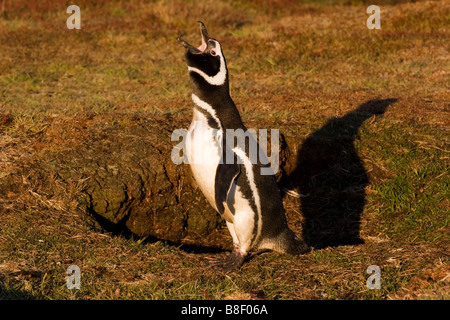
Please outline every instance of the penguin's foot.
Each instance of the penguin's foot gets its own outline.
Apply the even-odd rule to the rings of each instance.
[[[238,269],[243,263],[245,259],[245,256],[241,254],[235,254],[233,251],[227,258],[223,259],[216,259],[210,262],[210,266],[216,267],[225,272],[227,272]]]
[[[246,255],[240,252],[239,247],[235,246],[232,252],[224,259],[213,259],[209,261],[209,264],[214,267],[216,267],[220,269],[225,272],[228,272],[239,268],[243,263],[245,259]]]

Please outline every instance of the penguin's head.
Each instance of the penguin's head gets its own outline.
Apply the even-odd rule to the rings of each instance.
[[[205,25],[199,20],[202,42],[199,47],[195,47],[179,37],[178,40],[186,48],[185,59],[187,63],[189,71],[194,82],[199,81],[206,81],[209,85],[216,86],[227,84],[227,71],[226,64],[220,43],[216,40],[209,37]]]

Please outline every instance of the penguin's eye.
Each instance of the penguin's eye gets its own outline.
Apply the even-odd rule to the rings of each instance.
[[[216,56],[217,54],[216,50],[215,49],[211,49],[210,52],[210,53],[212,56]]]

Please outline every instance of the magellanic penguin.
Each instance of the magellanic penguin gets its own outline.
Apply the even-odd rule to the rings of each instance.
[[[250,157],[249,148],[226,140],[228,129],[243,135],[247,130],[229,93],[229,78],[225,59],[220,42],[209,37],[205,25],[199,21],[202,41],[200,47],[195,47],[179,37],[178,40],[186,47],[185,57],[188,67],[193,93],[192,98],[194,105],[193,120],[188,130],[185,143],[186,155],[195,180],[208,201],[224,218],[233,240],[233,250],[227,259],[213,261],[215,265],[227,271],[240,267],[251,249],[267,249],[290,254],[298,254],[306,252],[308,248],[304,241],[288,228],[281,196],[274,175],[261,175],[261,168],[271,166],[262,164],[259,158],[255,161]],[[247,134],[247,139],[254,139]],[[231,154],[232,161],[228,161]]]

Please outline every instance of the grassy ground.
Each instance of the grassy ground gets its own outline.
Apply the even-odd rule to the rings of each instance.
[[[214,37],[221,41],[229,65],[232,95],[245,121],[273,118],[285,127],[294,124],[304,133],[299,142],[323,127],[330,119],[342,117],[368,101],[379,99],[396,99],[382,116],[369,118],[360,126],[354,145],[371,181],[365,191],[366,204],[361,215],[360,235],[364,243],[356,245],[326,246],[299,257],[276,254],[256,254],[238,271],[223,275],[204,265],[204,258],[226,254],[203,251],[196,247],[113,235],[93,227],[92,222],[77,211],[73,195],[82,187],[76,180],[71,187],[73,194],[48,197],[39,192],[39,176],[21,176],[27,192],[18,194],[14,188],[3,190],[0,200],[0,298],[61,299],[446,299],[450,298],[449,235],[449,69],[449,27],[450,5],[445,1],[381,1],[381,30],[368,30],[366,24],[368,2],[362,1],[253,1],[200,2],[178,1],[80,1],[82,30],[66,29],[67,1],[17,1],[0,2],[0,179],[6,179],[42,156],[39,135],[46,134],[55,122],[69,130],[51,147],[60,150],[82,140],[81,121],[86,114],[97,117],[112,115],[119,120],[135,114],[146,117],[168,114],[181,117],[190,115],[189,87],[182,47],[174,39],[182,33],[192,43],[199,41],[196,20],[203,20]],[[67,290],[65,269],[73,263],[81,267],[81,290]],[[378,265],[381,269],[381,290],[369,290],[366,286],[368,265]],[[299,199],[286,198],[287,217],[302,216]],[[226,236],[227,230],[217,230]]]

